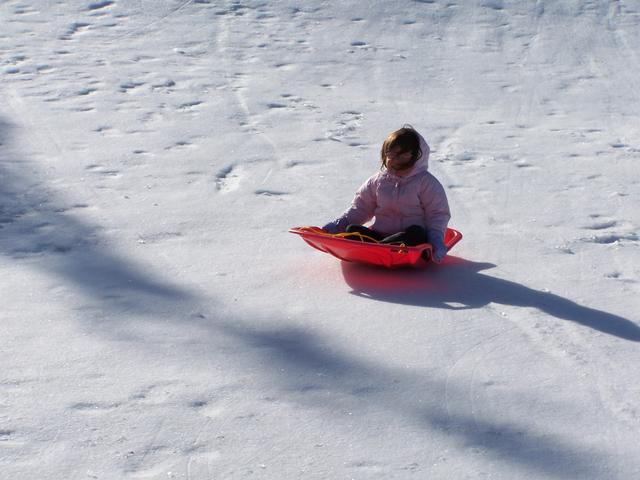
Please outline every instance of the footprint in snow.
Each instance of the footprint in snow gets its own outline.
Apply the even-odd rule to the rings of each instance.
[[[29,15],[41,13],[39,11],[34,8],[22,5],[20,5],[15,8],[13,13],[16,15]]]
[[[23,446],[26,442],[18,438],[15,430],[5,429],[0,429],[0,448],[5,447],[16,447]]]
[[[221,405],[217,405],[210,402],[206,400],[198,400],[190,402],[189,406],[195,410],[200,414],[208,418],[216,418],[221,416],[225,410]]]
[[[617,225],[617,222],[613,220],[609,221],[603,221],[594,223],[594,224],[583,228],[590,230],[602,230],[613,227]]]
[[[69,111],[79,113],[83,113],[92,112],[96,110],[96,108],[92,106],[85,106],[81,107],[76,107],[69,109]]]
[[[195,145],[191,142],[184,140],[180,140],[182,141],[178,141],[171,145],[166,147],[165,148],[166,151],[170,151],[178,149],[193,148],[195,148]]]
[[[289,192],[278,191],[270,190],[256,190],[254,193],[257,195],[265,197],[270,197],[277,198],[282,200],[290,195]]]
[[[85,167],[86,170],[107,176],[112,177],[118,177],[121,175],[119,170],[105,168],[103,165],[96,164],[92,164]]]
[[[361,113],[356,111],[343,111],[336,121],[336,127],[330,130],[326,134],[326,138],[334,141],[347,143],[351,146],[359,146],[363,144],[356,135],[356,133],[361,125],[362,120],[365,116]]]
[[[295,64],[287,63],[279,63],[274,65],[275,68],[281,70],[288,71],[292,70],[296,68],[296,66]]]
[[[228,193],[238,189],[245,174],[244,168],[240,165],[235,166],[230,166],[222,170],[216,174],[215,182],[217,189],[220,193]]]
[[[76,22],[69,25],[66,32],[59,37],[60,40],[71,40],[77,35],[85,32],[90,28],[91,24],[80,22]]]
[[[125,82],[121,83],[119,87],[119,91],[122,93],[131,93],[131,92],[136,90],[144,85],[144,83],[142,82],[128,81],[130,82]]]
[[[98,89],[96,88],[91,87],[87,87],[81,89],[76,92],[76,95],[81,97],[86,96],[88,96],[98,91]]]
[[[112,6],[116,2],[108,0],[103,0],[105,1],[101,1],[90,3],[88,7],[87,8],[88,11],[96,11],[105,9],[108,7]]]
[[[481,4],[482,7],[489,8],[498,11],[504,10],[504,4],[502,0],[487,0]]]
[[[613,244],[618,242],[629,241],[634,242],[639,240],[638,235],[634,233],[629,233],[627,234],[613,234],[595,235],[588,238],[582,239],[583,242],[588,243],[593,243],[597,244],[606,245]]]
[[[183,103],[179,105],[177,109],[181,111],[190,111],[203,104],[203,101],[199,101],[195,100],[197,101],[192,101]]]
[[[533,165],[527,162],[518,162],[517,164],[516,162],[516,167],[522,169],[534,168]]]

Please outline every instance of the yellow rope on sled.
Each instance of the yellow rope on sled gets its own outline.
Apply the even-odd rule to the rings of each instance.
[[[380,243],[379,241],[367,235],[363,234],[359,232],[343,232],[345,233],[331,234],[329,235],[339,238],[354,239],[353,236],[362,242]]]
[[[363,242],[367,241],[374,243],[380,243],[379,241],[367,235],[363,234],[359,232],[346,232],[334,234],[325,231],[318,227],[300,227],[300,229],[325,236],[333,237],[337,238],[354,239],[354,237]]]
[[[333,234],[325,231],[318,227],[300,227],[300,229],[314,233],[326,236],[338,238],[342,238],[352,240],[356,239],[364,243],[365,242],[375,243],[379,244],[381,242],[370,236],[363,234],[359,232],[348,232]],[[395,245],[401,247],[405,247],[404,242],[399,244],[388,244],[391,245]]]

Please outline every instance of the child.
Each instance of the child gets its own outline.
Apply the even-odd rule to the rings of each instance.
[[[416,245],[427,242],[433,246],[433,260],[439,263],[446,255],[447,249],[444,243],[444,236],[450,216],[450,212],[445,192],[439,181],[427,171],[430,149],[423,137],[409,125],[391,133],[383,143],[381,151],[381,171],[369,178],[357,191],[349,209],[338,218],[321,228],[329,233],[352,232],[360,232],[384,243],[402,242],[408,245]],[[362,226],[373,218],[369,227]]]

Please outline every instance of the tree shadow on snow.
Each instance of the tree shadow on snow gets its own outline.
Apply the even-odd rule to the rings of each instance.
[[[469,396],[468,385],[458,385],[450,379],[369,363],[340,351],[331,340],[324,340],[305,329],[289,328],[259,330],[243,327],[240,321],[220,327],[223,332],[234,337],[260,357],[258,363],[268,365],[269,374],[287,394],[288,398],[308,407],[330,410],[337,419],[346,414],[350,424],[360,415],[365,419],[372,409],[374,418],[380,418],[374,411],[382,409],[432,432],[457,441],[466,449],[484,451],[507,463],[513,463],[549,478],[590,478],[607,466],[608,454],[586,445],[580,445],[553,432],[530,415],[532,405],[551,411],[565,411],[567,416],[575,415],[574,406],[560,404],[549,399],[531,398],[524,392],[512,392],[504,401],[526,413],[515,420],[506,419],[494,410],[490,415],[477,411],[459,411],[448,404],[448,398],[465,398]]]
[[[190,295],[181,289],[154,278],[153,274],[143,273],[144,268],[112,250],[101,235],[99,228],[82,219],[82,210],[90,206],[85,203],[71,203],[54,194],[38,172],[34,173],[33,163],[22,157],[19,151],[11,145],[12,125],[0,118],[0,254],[50,274],[59,279],[63,287],[68,285],[99,301],[98,308],[113,307],[147,313],[161,314],[169,302],[188,299]]]
[[[388,270],[346,262],[342,262],[342,269],[345,280],[352,289],[353,294],[381,301],[401,304],[448,309],[477,309],[493,303],[514,306],[535,308],[559,319],[568,320],[604,333],[635,342],[640,341],[640,327],[628,319],[609,313],[580,305],[572,301],[554,294],[536,290],[517,283],[486,275],[479,272],[496,266],[488,263],[479,263],[449,256],[444,267],[427,270]]]

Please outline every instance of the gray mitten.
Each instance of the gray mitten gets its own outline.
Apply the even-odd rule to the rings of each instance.
[[[432,229],[428,231],[428,239],[433,248],[432,260],[438,263],[442,262],[448,251],[447,247],[445,246],[444,239],[444,233],[438,230]]]

